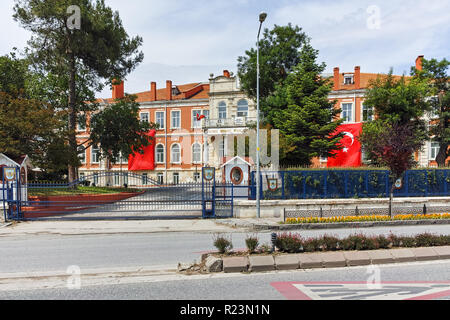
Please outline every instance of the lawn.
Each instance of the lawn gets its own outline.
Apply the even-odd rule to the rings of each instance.
[[[143,191],[139,189],[125,188],[103,187],[93,187],[79,186],[76,188],[68,188],[64,187],[56,188],[58,187],[46,188],[28,188],[28,196],[66,196],[70,195],[91,194],[114,194],[123,192],[134,193]]]

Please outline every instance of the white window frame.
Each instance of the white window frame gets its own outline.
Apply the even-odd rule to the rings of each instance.
[[[192,162],[193,164],[197,164],[202,163],[202,153],[203,147],[202,149],[202,144],[201,144],[197,142],[193,143],[191,147],[192,153]],[[197,161],[195,161],[194,156],[194,146],[197,145],[198,145],[200,149],[198,153],[199,155],[199,160]]]
[[[140,115],[140,121],[145,121],[141,118],[143,118],[143,115],[147,115],[147,119],[146,122],[149,123],[150,123],[150,113],[148,112],[141,112]]]
[[[87,129],[87,119],[86,114],[81,114],[77,116],[77,121],[76,128],[77,132],[85,132]],[[82,128],[80,128],[79,121],[79,117],[83,117],[85,118],[84,127]]]
[[[91,163],[94,164],[99,164],[100,162],[100,147],[96,147],[92,146],[91,149]],[[94,154],[98,154],[97,155],[97,161],[94,161]],[[94,151],[94,149],[99,151],[96,153]]]
[[[171,113],[171,129],[181,129],[181,117],[182,115],[181,110],[172,110]],[[178,122],[179,122],[178,126],[175,126],[174,123],[174,114],[177,113],[179,114]]]
[[[346,85],[350,85],[354,84],[354,75],[348,74],[344,74],[344,80],[343,84]],[[349,79],[349,77],[351,81],[349,82],[351,83],[346,83],[346,79]]]
[[[162,114],[162,127],[160,124],[159,130],[164,130],[165,128],[166,123],[166,119],[164,118],[166,118],[165,111],[156,111],[155,114],[155,123],[161,123],[159,122],[158,121],[158,114]]]
[[[173,183],[174,185],[178,185],[180,182],[180,174],[178,172],[174,172],[173,175]],[[175,178],[176,176],[176,180]]]
[[[354,103],[352,102],[342,102],[341,105],[341,119],[344,119],[344,123],[353,123],[354,121]],[[351,117],[349,121],[347,121],[344,117],[344,105],[351,105]]]
[[[83,151],[82,153],[78,154],[79,160],[80,158],[80,162],[81,164],[85,164],[87,163],[86,150],[87,149],[84,149],[84,146],[80,146],[79,149],[83,148],[84,150]],[[85,160],[81,161],[83,160],[79,157],[82,155],[83,155],[83,159]]]
[[[429,145],[429,160],[434,161],[435,161],[438,154],[440,150],[440,147],[438,142],[430,142]],[[433,150],[437,150],[435,151],[435,155],[433,158],[432,153],[433,155]],[[433,145],[437,145],[437,147],[433,147]]]
[[[223,101],[218,104],[218,119],[226,119],[228,115],[227,105],[226,102]],[[223,113],[222,111],[221,113],[221,108],[225,108],[225,117],[221,117],[221,116]]]
[[[157,173],[157,181],[159,185],[163,185],[164,183],[164,174],[160,172],[161,173]]]
[[[200,109],[193,109],[192,112],[191,124],[191,128],[194,129],[202,128],[202,121],[197,121],[196,116],[196,114],[202,115],[202,110]]]
[[[237,117],[243,117],[247,118],[249,114],[249,104],[247,100],[246,99],[242,99],[238,101],[237,108]],[[240,106],[239,103],[244,101],[246,103],[247,111],[246,110],[245,115],[240,115],[238,114],[243,112],[238,110],[240,109],[239,108],[244,106]]]
[[[372,116],[371,114],[372,119],[370,120],[364,120],[364,107],[365,105],[363,101],[361,104],[361,122],[366,122],[375,120],[374,119],[374,110],[373,106],[372,108],[367,107],[367,108],[372,110]]]
[[[165,145],[161,143],[160,143],[156,145],[155,150],[155,155],[156,163],[159,164],[164,164],[166,160],[165,156],[166,150]],[[162,163],[161,161],[158,161],[158,147],[161,146],[163,147],[162,157],[163,159]]]
[[[182,163],[181,158],[181,145],[178,143],[173,143],[170,148],[171,156],[170,162],[173,164],[180,164]],[[179,161],[174,161],[174,150],[173,150],[175,146],[178,146],[179,150]]]

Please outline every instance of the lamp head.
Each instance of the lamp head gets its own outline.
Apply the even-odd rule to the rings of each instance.
[[[263,12],[261,14],[260,12],[259,19],[260,23],[262,23],[266,20],[267,16],[267,13]]]

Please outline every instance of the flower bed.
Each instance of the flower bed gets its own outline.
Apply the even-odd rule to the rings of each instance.
[[[286,219],[286,224],[294,224],[317,223],[331,223],[354,222],[360,222],[383,221],[395,221],[418,220],[445,219],[450,219],[450,213],[444,213],[442,214],[438,214],[416,215],[410,214],[400,215],[396,215],[392,218],[386,215],[375,215],[353,216],[327,217],[322,217],[294,218],[290,218]]]
[[[446,246],[450,245],[450,235],[435,235],[427,233],[420,234],[413,236],[399,236],[391,234],[387,237],[383,235],[375,236],[367,236],[363,234],[354,234],[342,239],[328,234],[318,238],[302,238],[299,234],[291,233],[282,233],[277,235],[276,246],[279,251],[285,253],[296,253],[326,251],[337,251],[342,250],[346,251],[359,250],[375,250],[379,249],[404,248],[442,246]]]

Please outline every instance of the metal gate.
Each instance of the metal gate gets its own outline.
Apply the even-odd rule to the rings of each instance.
[[[22,188],[20,182],[20,169],[15,167],[3,167],[1,172],[2,176],[1,194],[3,206],[3,214],[5,221],[10,220],[19,220],[23,219],[23,215],[21,206],[22,204]]]

